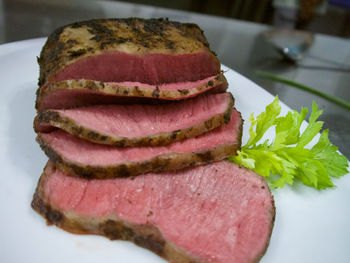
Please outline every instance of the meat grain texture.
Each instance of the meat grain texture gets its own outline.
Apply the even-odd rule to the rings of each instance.
[[[51,83],[50,85],[39,88],[37,92],[36,109],[40,111],[47,109],[57,109],[82,107],[91,105],[112,104],[133,104],[138,103],[147,104],[158,104],[170,101],[192,98],[204,93],[218,93],[225,92],[228,86],[227,80],[222,73],[216,76],[193,82],[185,82],[157,85],[150,85],[137,82],[125,82],[121,83],[96,81],[87,79],[69,80]]]
[[[38,59],[40,68],[39,87],[37,91],[36,106],[38,113],[34,126],[39,144],[50,159],[45,167],[32,200],[32,208],[45,218],[48,224],[53,224],[71,233],[103,235],[111,239],[129,240],[142,247],[149,249],[170,262],[179,263],[188,262],[221,263],[228,262],[243,263],[258,262],[267,249],[272,231],[275,215],[274,200],[264,179],[251,171],[224,160],[241,148],[242,122],[240,113],[233,108],[233,97],[225,92],[228,84],[221,70],[219,61],[211,50],[202,30],[196,25],[170,21],[166,19],[150,19],[128,18],[124,19],[104,19],[79,22],[59,28],[49,36]]]
[[[154,172],[171,171],[185,168],[223,159],[235,154],[240,149],[242,132],[242,121],[240,113],[234,109],[229,123],[209,132],[205,133],[200,136],[177,142],[165,146],[149,147],[117,147],[92,143],[73,136],[61,130],[39,134],[37,140],[45,153],[59,168],[72,176],[78,176],[88,178],[93,178],[104,179],[108,178],[134,176],[149,172]]]
[[[48,163],[40,180],[32,202],[32,207],[45,218],[49,224],[54,224],[72,233],[102,235],[112,239],[129,240],[156,253],[170,262],[216,262],[220,263],[235,262],[258,262],[267,248],[274,223],[275,211],[273,198],[264,179],[251,171],[226,161],[222,161],[172,173],[148,174],[131,179],[90,180],[74,178],[64,174],[51,163]]]
[[[128,19],[111,19],[93,20],[71,24],[60,28],[50,35],[42,50],[38,60],[40,67],[39,88],[37,92],[37,99],[36,106],[38,110],[48,108],[52,98],[59,98],[60,106],[71,107],[88,103],[92,95],[100,94],[99,100],[104,101],[104,96],[110,95],[108,100],[115,101],[117,96],[144,97],[160,99],[178,99],[192,97],[208,90],[214,90],[219,93],[227,88],[226,78],[220,73],[220,62],[210,50],[209,45],[203,33],[197,25],[180,23],[161,19],[148,19],[130,18]],[[69,100],[64,103],[65,93],[71,93],[76,101]],[[76,99],[82,94],[83,99]]]
[[[153,146],[166,145],[178,141],[198,136],[228,123],[231,115],[234,102],[231,93],[220,93],[222,94],[206,95],[189,100],[159,105],[101,105],[65,110],[47,110],[39,113],[34,122],[34,128],[37,133],[45,132],[50,132],[58,128],[82,139],[100,144],[113,145],[120,147],[129,146]]]

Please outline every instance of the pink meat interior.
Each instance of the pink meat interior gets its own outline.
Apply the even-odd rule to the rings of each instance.
[[[144,224],[149,223],[158,227],[164,237],[180,248],[193,255],[199,256],[204,262],[251,262],[262,254],[268,242],[273,222],[274,211],[273,200],[264,179],[250,171],[239,167],[226,161],[222,161],[208,165],[196,167],[174,173],[148,174],[132,179],[87,180],[74,178],[63,174],[57,170],[52,171],[49,178],[44,187],[44,191],[50,202],[61,210],[74,212],[83,216],[99,217],[116,216],[122,220],[136,224]]]
[[[230,98],[230,93],[223,93],[204,96],[195,99],[167,104],[159,105],[144,105],[140,104],[134,105],[102,105],[66,110],[56,110],[61,114],[75,121],[81,126],[106,134],[114,136],[121,136],[129,138],[136,137],[142,137],[163,132],[170,132],[190,127],[205,121],[216,115],[225,113],[229,106]]]
[[[58,89],[47,94],[41,98],[38,110],[50,109],[69,108],[100,104],[120,104],[137,103],[146,101],[148,99],[152,101],[153,97],[133,97],[121,96],[94,91],[87,89]],[[217,76],[213,76],[201,80],[159,85],[158,90],[169,90],[169,91],[186,89],[191,90],[203,85]],[[227,85],[223,83],[209,87],[208,88],[197,91],[190,95],[185,94],[181,97],[177,97],[173,98],[171,97],[166,98],[162,97],[158,99],[167,100],[176,100],[194,97],[209,90],[215,93],[223,92],[227,89]],[[109,84],[117,86],[130,87],[134,87],[136,86],[154,90],[158,87],[157,86],[135,82],[114,82]]]
[[[140,101],[132,97],[118,96],[107,94],[86,89],[61,89],[50,92],[40,99],[40,104],[38,104],[38,112],[47,109],[54,109],[69,108],[80,107],[99,104],[121,104],[136,103]],[[140,98],[142,103],[143,98]]]
[[[58,72],[54,78],[50,80],[51,82],[64,80],[77,79],[88,79],[106,82],[114,82],[129,81],[153,84],[171,83],[176,82],[195,81],[219,74],[220,70],[220,65],[212,54],[206,51],[190,54],[177,55],[163,54],[148,54],[143,56],[121,52],[109,51],[99,55],[91,56],[80,59],[73,63],[65,67],[62,71]]]
[[[180,153],[199,151],[211,148],[228,143],[237,143],[240,135],[241,115],[235,110],[233,110],[230,121],[228,124],[195,138],[192,138],[165,146],[149,147],[125,147],[121,148],[112,146],[96,144],[83,140],[71,135],[66,132],[61,130],[57,130],[50,133],[46,133],[40,134],[42,139],[56,152],[70,161],[86,165],[105,166],[125,162],[138,162],[150,159],[161,154]]]
[[[122,82],[107,82],[107,83],[119,86],[128,87],[133,87],[137,86],[141,88],[154,89],[158,88],[160,90],[172,91],[188,89],[188,90],[204,85],[217,76],[211,76],[206,78],[194,81],[175,82],[173,83],[166,83],[158,85],[153,85],[145,83],[137,82],[126,81]]]

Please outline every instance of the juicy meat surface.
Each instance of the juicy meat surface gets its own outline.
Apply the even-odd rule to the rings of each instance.
[[[103,235],[113,239],[125,239],[152,250],[171,262],[213,262],[222,263],[233,262],[238,263],[257,262],[267,249],[274,222],[275,210],[273,198],[265,181],[262,177],[249,170],[226,161],[221,161],[172,173],[148,174],[131,179],[123,178],[104,180],[88,180],[66,176],[49,162],[40,180],[31,206],[46,218],[48,222],[73,233],[87,233]]]
[[[59,128],[71,134],[92,142],[120,146],[150,146],[165,145],[175,141],[179,141],[202,134],[229,122],[234,102],[231,93],[216,94],[201,96],[194,99],[158,105],[101,105],[65,110],[50,110],[39,113],[34,123],[35,132],[49,132],[57,128]]]
[[[48,38],[38,60],[40,67],[39,87],[52,82],[73,79],[88,79],[106,82],[117,81],[134,81],[151,84],[157,84],[188,81],[194,81],[215,75],[220,74],[220,63],[214,54],[210,51],[208,43],[200,28],[194,24],[188,24],[170,21],[166,19],[151,19],[130,18],[126,19],[108,19],[92,20],[74,23],[57,29]]]
[[[37,90],[36,109],[40,111],[47,109],[72,108],[99,104],[115,104],[142,103],[149,102],[154,104],[163,101],[187,99],[194,97],[205,92],[210,93],[218,93],[225,92],[228,86],[227,81],[223,74],[220,74],[199,80],[158,85],[152,85],[136,82],[102,82],[84,79],[76,80],[69,80],[51,83],[47,86],[43,86]]]
[[[56,74],[52,81],[58,81],[74,79],[88,79],[106,82],[133,81],[144,83],[156,84],[189,81],[193,81],[207,77],[220,72],[220,68],[214,59],[212,54],[204,51],[193,54],[182,54],[178,55],[168,54],[156,54],[138,55],[121,52],[111,51],[107,51],[99,55],[94,55],[83,58],[73,63],[68,65],[62,70]]]
[[[242,121],[240,113],[233,109],[229,123],[202,135],[197,137],[173,143],[166,146],[144,147],[117,147],[92,143],[78,138],[67,133],[65,131],[59,130],[48,133],[38,133],[37,140],[44,151],[53,162],[57,163],[58,167],[72,174],[90,178],[102,178],[130,176],[148,172],[155,172],[180,169],[216,160],[221,160],[235,154],[240,147],[241,143],[241,137]]]

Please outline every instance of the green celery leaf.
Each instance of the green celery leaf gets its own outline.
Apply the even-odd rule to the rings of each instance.
[[[300,134],[301,125],[305,118],[308,112],[308,108],[302,108],[300,113],[296,111],[289,111],[286,116],[278,117],[281,109],[277,96],[272,103],[266,107],[265,112],[261,113],[255,120],[253,113],[250,117],[251,126],[249,130],[250,137],[247,144],[243,146],[236,156],[231,156],[229,160],[238,164],[246,167],[265,177],[271,187],[278,187],[282,188],[286,184],[292,185],[295,180],[300,181],[306,185],[318,189],[323,189],[334,186],[331,177],[338,178],[348,173],[348,161],[346,157],[337,152],[338,148],[330,143],[328,136],[328,130],[323,131],[318,142],[310,149],[304,147],[322,130],[323,121],[317,121],[322,112],[314,101],[308,125],[302,134]],[[258,144],[266,132],[270,127],[275,127],[275,138],[271,143],[267,139],[262,143]]]
[[[246,153],[238,150],[237,155],[233,156],[230,156],[228,159],[229,161],[234,162],[252,170],[255,168],[255,159],[248,157]]]
[[[337,151],[338,149],[336,146],[332,145],[328,138],[328,130],[324,130],[322,133],[320,138],[318,142],[311,150],[315,155],[315,157],[322,162],[330,176],[337,178],[341,177],[348,173],[348,161],[346,157],[342,155]]]
[[[328,174],[326,169],[323,164],[319,161],[315,159],[308,159],[303,162],[300,166],[297,173],[296,178],[299,178],[304,184],[317,189],[324,189],[328,187],[332,187],[334,186]]]
[[[281,109],[281,105],[280,107],[279,102],[277,95],[276,97],[272,103],[268,105],[265,109],[265,112],[263,112],[258,116],[256,120],[254,118],[252,114],[249,120],[252,124],[249,132],[251,136],[248,142],[247,141],[247,146],[254,145],[260,140],[268,129],[274,125],[274,122],[276,118],[280,113]],[[255,126],[255,130],[253,129]]]
[[[302,108],[301,113],[299,113],[296,111],[289,111],[285,117],[280,117],[275,120],[276,130],[276,136],[275,141],[273,147],[274,150],[276,150],[287,145],[292,145],[297,143],[299,139],[300,131],[300,127],[307,114],[308,110],[307,108]]]
[[[305,147],[320,131],[323,125],[323,121],[316,121],[318,117],[322,114],[323,110],[318,111],[317,108],[318,110],[317,104],[313,101],[312,111],[309,119],[309,123],[307,127],[300,137],[297,147]]]
[[[282,167],[280,161],[281,163],[280,157],[273,153],[273,152],[261,149],[251,149],[246,150],[246,155],[255,160],[255,165],[253,171],[265,177],[267,177],[270,175],[271,171],[280,171]]]

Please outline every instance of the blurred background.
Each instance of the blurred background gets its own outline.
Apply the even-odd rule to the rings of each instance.
[[[342,37],[350,37],[350,0],[234,0],[178,0],[174,1],[162,0],[122,0],[118,2],[131,3],[199,13],[204,14],[236,19],[276,26],[304,30]],[[73,21],[93,17],[105,17],[107,14],[113,16],[113,10],[104,9],[104,5],[98,6],[98,2],[116,2],[118,1],[105,1],[97,0],[93,1],[75,0],[45,0],[0,0],[0,43],[13,41],[28,38],[26,32],[29,27],[36,32],[33,36],[42,36],[49,33],[51,29],[51,25],[60,25],[69,21]],[[42,23],[42,15],[50,17]],[[81,7],[80,12],[76,12],[76,7]],[[13,25],[11,28],[3,26],[7,24]]]
[[[130,2],[142,4],[151,4],[157,6],[184,10],[206,14],[220,16],[242,20],[273,25],[299,29],[345,37],[350,37],[350,1],[348,0],[273,0],[223,0],[219,1],[215,0],[181,0],[177,1],[157,0],[133,0],[135,1],[122,0],[125,2]]]
[[[123,17],[167,17],[172,20],[195,23],[202,28],[212,48],[222,63],[255,82],[273,95],[278,95],[281,100],[292,108],[298,110],[302,107],[311,107],[314,100],[324,112],[321,118],[325,123],[325,127],[331,130],[329,138],[350,158],[350,117],[349,110],[314,94],[279,83],[262,77],[257,74],[258,70],[267,71],[283,78],[311,87],[316,90],[350,102],[350,0],[184,0],[171,1],[165,0],[123,0],[119,1],[91,0],[0,0],[0,44],[39,37],[46,37],[56,28],[76,21],[100,18]],[[266,34],[277,28],[302,30],[304,37],[298,39],[292,31],[286,34],[287,38],[282,39],[283,45],[279,49],[266,39]],[[293,50],[301,51],[301,56],[296,60],[289,59],[283,52]]]

